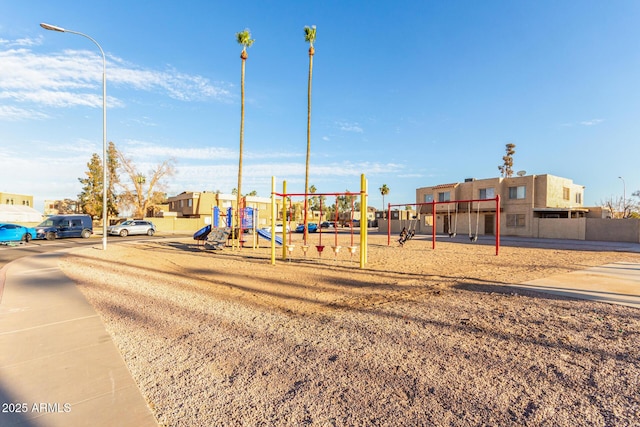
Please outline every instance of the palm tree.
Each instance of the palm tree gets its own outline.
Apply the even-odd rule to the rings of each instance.
[[[305,194],[308,194],[309,184],[309,174],[310,152],[310,143],[311,111],[312,75],[313,65],[313,58],[315,50],[313,45],[316,39],[316,26],[314,25],[310,27],[306,25],[304,29],[305,37],[305,42],[309,42],[310,46],[308,51],[309,57],[308,90],[308,107],[307,130],[307,148],[306,155],[305,178]],[[307,211],[306,206],[307,202],[305,196],[304,234],[304,239],[305,245],[307,240]]]
[[[497,167],[499,168],[502,177],[511,177],[513,174],[513,154],[515,154],[515,149],[516,145],[512,143],[507,143],[505,146],[505,150],[506,154],[503,158],[503,165]]]
[[[241,77],[241,113],[240,136],[239,159],[237,194],[236,217],[236,223],[240,230],[242,229],[241,222],[241,201],[242,171],[243,155],[244,133],[244,115],[245,71],[245,62],[248,57],[246,49],[252,45],[254,41],[251,37],[250,30],[246,28],[244,31],[236,33],[237,42],[243,46],[243,48],[240,56],[242,60]]]
[[[388,186],[385,184],[383,184],[379,189],[380,192],[382,196],[383,204],[383,210],[382,208],[383,214],[383,218],[384,216],[385,208],[384,199],[385,195],[389,194],[390,190]]]

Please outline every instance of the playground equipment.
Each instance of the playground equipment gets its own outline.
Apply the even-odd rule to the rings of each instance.
[[[266,229],[257,229],[256,232],[258,236],[270,241],[274,239],[276,243],[277,244],[281,246],[283,242],[282,238],[265,230]]]
[[[432,228],[432,250],[436,248],[436,225],[438,212],[436,207],[439,205],[447,204],[448,233],[450,238],[456,235],[458,209],[458,205],[464,203],[468,203],[469,234],[469,238],[472,243],[477,241],[479,233],[480,204],[488,202],[495,203],[495,219],[496,223],[495,230],[495,249],[496,257],[499,253],[500,243],[500,197],[498,194],[495,198],[485,199],[479,199],[430,202],[410,204],[388,204],[387,218],[391,219],[391,208],[396,207],[405,206],[428,207],[427,211],[430,211],[433,219]],[[455,211],[456,217],[454,220],[455,225],[453,231],[451,228],[451,210],[449,204],[455,203]],[[475,203],[476,211],[476,219],[475,232],[472,232],[472,217],[473,203]],[[391,220],[387,222],[388,230],[388,245],[391,245]],[[404,237],[403,244],[408,238]],[[415,209],[420,211],[423,209]],[[410,221],[410,229],[412,223]],[[408,234],[411,231],[407,230]]]
[[[476,225],[475,229],[475,233],[472,234],[471,229],[472,228],[471,223],[471,212],[472,210],[470,205],[468,210],[469,226],[469,238],[471,242],[476,242],[478,238],[479,219],[480,209],[480,203],[477,203]]]
[[[194,233],[193,238],[193,239],[197,241],[198,245],[202,242],[206,240],[212,229],[211,225],[209,224]]]
[[[367,203],[367,183],[364,174],[361,177],[361,189],[359,193],[344,192],[338,193],[287,193],[286,181],[283,182],[283,193],[277,193],[275,187],[275,177],[272,177],[272,202],[271,225],[274,229],[277,215],[276,197],[282,197],[283,201],[289,200],[288,206],[284,201],[282,207],[282,218],[289,224],[292,217],[292,197],[304,197],[306,202],[308,197],[323,197],[332,196],[336,197],[336,207],[338,197],[345,196],[350,197],[352,207],[350,217],[350,243],[348,248],[352,257],[359,247],[354,244],[353,224],[354,198],[360,195],[360,210],[361,218],[365,225],[360,227],[360,268],[364,268],[367,261],[367,213],[366,209]],[[289,233],[283,233],[282,260],[291,259],[296,247],[291,238],[291,227],[289,227]],[[336,259],[343,246],[339,244],[338,235],[338,226],[339,218],[338,211],[336,208],[334,227],[334,236],[332,248]],[[319,217],[318,243],[315,247],[320,258],[326,246],[322,242],[322,207],[320,206],[321,213]],[[308,240],[307,230],[303,230],[304,232],[302,245],[300,247],[305,257],[310,247]],[[275,266],[276,260],[275,243],[272,239],[271,250],[271,264]],[[307,215],[306,208],[303,215]]]
[[[450,208],[450,204],[447,204],[448,224],[448,233],[450,238],[454,238],[457,234],[457,227],[458,207],[458,203],[455,203],[455,224],[452,231],[451,224],[452,224]]]

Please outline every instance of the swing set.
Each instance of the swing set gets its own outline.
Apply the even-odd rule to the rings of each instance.
[[[459,206],[466,203],[467,209],[469,239],[471,243],[477,242],[479,234],[481,203],[492,202],[495,204],[495,244],[496,257],[499,253],[500,243],[500,197],[499,195],[494,198],[486,199],[459,200],[451,201],[430,202],[410,204],[388,204],[387,218],[389,218],[387,225],[388,229],[388,245],[391,245],[391,208],[403,206],[415,206],[417,211],[421,211],[423,207],[431,207],[426,211],[430,211],[433,219],[432,228],[432,249],[436,248],[436,225],[438,213],[437,206],[447,204],[446,219],[446,232],[450,238],[456,237],[458,224]],[[411,220],[409,224],[409,230],[403,227],[398,242],[402,245],[415,234],[415,228],[418,220],[416,215]],[[473,228],[472,217],[475,216],[475,231]],[[452,210],[451,204],[455,204]],[[475,203],[475,215],[473,211]]]
[[[367,198],[366,189],[367,183],[364,175],[361,175],[361,191],[357,193],[346,192],[338,193],[287,193],[285,180],[283,184],[283,192],[278,194],[275,190],[275,177],[272,177],[272,201],[271,226],[274,230],[277,214],[276,197],[281,197],[283,201],[282,206],[282,217],[288,226],[293,216],[293,206],[292,197],[304,197],[304,223],[302,244],[298,245],[306,258],[311,245],[309,245],[308,234],[311,227],[308,227],[306,202],[309,197],[320,197],[319,207],[320,211],[316,232],[318,233],[318,243],[315,247],[320,259],[326,246],[323,243],[323,231],[322,224],[323,218],[322,197],[336,196],[336,205],[334,223],[333,242],[330,246],[334,254],[334,259],[337,260],[338,254],[343,247],[339,241],[338,234],[339,213],[337,208],[339,197],[348,197],[351,202],[351,210],[349,220],[349,243],[347,247],[351,257],[360,249],[360,268],[364,268],[367,261],[367,229],[366,214]],[[291,227],[290,226],[283,229],[282,260],[290,260],[297,246],[293,243]],[[359,246],[354,243],[354,215],[355,199],[360,196],[360,213],[365,225],[360,227],[359,240]],[[275,266],[276,260],[275,239],[271,239],[271,264]]]

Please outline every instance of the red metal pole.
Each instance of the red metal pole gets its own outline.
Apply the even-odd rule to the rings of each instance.
[[[334,229],[336,244],[337,246],[337,235],[338,231],[337,230],[339,217],[338,210],[338,200],[336,195],[336,202],[335,207],[336,205],[335,214],[335,222]]]
[[[390,246],[391,233],[390,218],[390,209],[391,205],[389,202],[388,204],[387,218],[388,226],[388,246]]]
[[[320,214],[318,223],[319,233],[319,245],[322,245],[322,211],[323,213],[322,206],[322,199],[320,196],[319,200]]]
[[[498,256],[500,247],[500,197],[499,193],[496,197],[496,256]]]
[[[433,220],[432,225],[432,249],[435,250],[436,242],[436,203],[434,199],[431,203],[432,203],[432,216]]]

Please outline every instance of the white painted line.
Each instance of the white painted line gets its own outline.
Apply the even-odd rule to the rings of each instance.
[[[47,268],[35,269],[29,270],[25,270],[17,272],[15,275],[23,275],[21,276],[31,275],[46,274],[52,271],[55,271],[60,269],[57,267],[49,267]]]
[[[65,320],[56,322],[48,323],[27,328],[19,329],[11,331],[4,332],[0,332],[0,336],[12,334],[41,328],[65,323],[94,318],[98,317],[98,314],[93,315]]]

